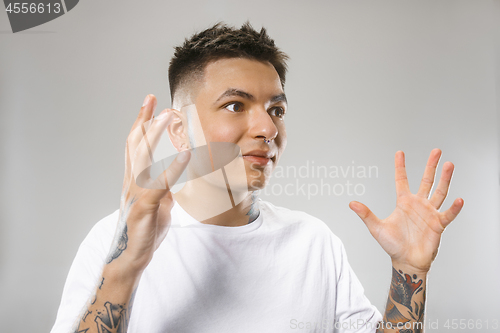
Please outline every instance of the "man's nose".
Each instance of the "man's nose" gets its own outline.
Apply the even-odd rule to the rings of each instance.
[[[262,108],[258,108],[251,112],[250,121],[250,133],[254,138],[261,139],[271,140],[276,138],[278,134],[278,129],[275,124],[271,116],[266,109]]]

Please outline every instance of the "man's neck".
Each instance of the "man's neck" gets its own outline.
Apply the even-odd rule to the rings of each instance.
[[[186,184],[182,190],[174,194],[174,198],[187,213],[202,223],[223,226],[241,226],[253,222],[259,215],[260,211],[259,206],[258,191],[246,192],[238,204],[234,204],[226,188],[216,187],[209,184],[198,178],[197,181],[191,181]]]

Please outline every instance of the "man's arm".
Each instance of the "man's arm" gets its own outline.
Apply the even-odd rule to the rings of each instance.
[[[426,290],[426,285],[427,273],[419,273],[408,270],[399,269],[392,267],[392,280],[383,321],[376,333],[388,332],[409,333],[423,333]]]
[[[127,139],[125,173],[120,206],[120,215],[113,243],[94,294],[89,301],[73,332],[84,333],[102,333],[106,332],[119,333],[127,332],[135,292],[143,272],[151,260],[154,253],[166,236],[171,220],[170,212],[173,205],[173,198],[170,190],[186,167],[190,157],[189,152],[181,152],[168,168],[155,180],[151,179],[148,171],[153,161],[153,153],[164,131],[171,121],[174,114],[165,110],[155,120],[153,114],[156,104],[156,98],[152,95],[148,95]]]
[[[129,319],[132,309],[133,301],[140,276],[132,276],[122,273],[108,266],[103,269],[102,279],[96,291],[85,310],[81,318],[79,318],[78,326],[74,332],[82,333],[99,332],[110,332],[123,333],[127,332]]]
[[[395,173],[397,200],[396,208],[390,216],[382,220],[378,218],[364,205],[358,202],[351,202],[350,206],[366,224],[371,234],[390,256],[392,260],[392,280],[383,322],[378,332],[418,333],[423,331],[423,320],[424,316],[427,274],[437,254],[443,230],[456,218],[464,204],[463,199],[456,199],[450,208],[443,212],[438,212],[447,195],[454,167],[452,163],[448,162],[444,164],[442,174],[436,190],[429,199],[430,193],[434,182],[435,174],[441,153],[440,149],[434,149],[430,155],[418,192],[414,195],[410,191],[405,166],[404,156],[403,152],[397,152],[395,159]]]

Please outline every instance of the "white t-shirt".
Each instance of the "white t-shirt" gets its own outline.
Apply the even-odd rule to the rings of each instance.
[[[375,332],[375,325],[383,317],[364,295],[364,290],[348,263],[343,244],[323,222],[305,213],[278,207],[260,200],[260,215],[253,223],[238,227],[227,227],[203,224],[191,217],[176,203],[172,211],[172,224],[167,236],[156,252],[141,278],[136,294],[128,332],[148,333],[163,332],[223,333],[300,332]],[[68,275],[56,321],[51,333],[69,333],[95,290],[116,229],[119,212],[116,211],[96,224],[81,245]]]

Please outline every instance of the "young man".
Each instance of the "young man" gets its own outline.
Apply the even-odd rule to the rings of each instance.
[[[67,279],[57,319],[52,332],[292,332],[299,331],[332,332],[421,332],[425,305],[426,277],[438,249],[441,233],[460,211],[464,201],[458,198],[446,212],[438,211],[446,196],[453,170],[452,163],[446,162],[435,194],[428,198],[441,152],[436,149],[431,152],[418,194],[409,193],[402,151],[395,154],[397,207],[387,219],[379,220],[364,204],[353,202],[349,205],[363,220],[371,233],[391,257],[393,277],[384,319],[365,297],[361,285],[349,266],[343,245],[322,222],[304,213],[277,207],[258,199],[258,190],[264,188],[286,145],[285,116],[288,107],[284,90],[287,57],[274,44],[263,28],[259,33],[245,23],[240,30],[218,25],[193,36],[177,49],[168,70],[174,107],[153,118],[156,101],[153,95],[148,95],[127,140],[125,176],[120,210],[97,223],[80,247]],[[164,130],[180,154],[155,181],[148,174],[154,165],[152,155]],[[188,180],[183,188],[173,196],[170,189],[187,166]]]

